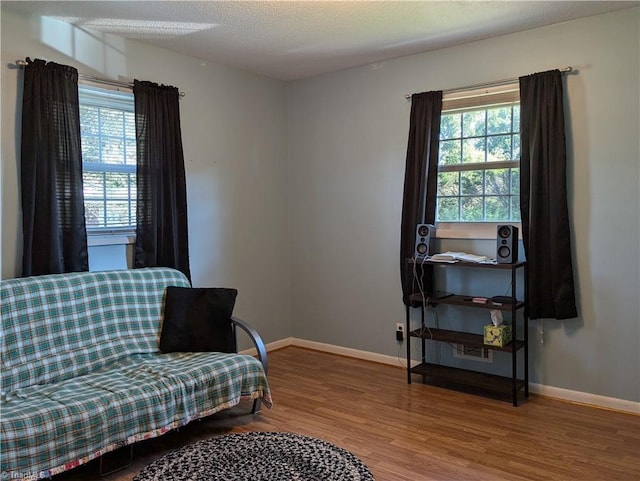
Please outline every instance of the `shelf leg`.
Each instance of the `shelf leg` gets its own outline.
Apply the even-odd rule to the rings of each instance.
[[[406,364],[407,374],[407,380],[408,384],[411,384],[411,337],[410,332],[411,334],[410,323],[410,307],[408,304],[406,307],[406,325],[405,330],[406,354],[407,360],[406,358],[407,366]]]
[[[421,361],[423,365],[426,364],[426,343],[425,338],[421,335]],[[424,332],[425,326],[425,308],[423,303],[420,308],[421,312],[421,333]],[[423,375],[422,381],[424,385],[426,382],[426,375]]]
[[[512,394],[513,406],[517,407],[518,403],[517,394],[518,396],[517,377],[517,349],[515,349],[516,340],[517,336],[516,337],[517,315],[513,309],[511,314],[512,324],[512,337],[511,342],[512,350],[511,348],[512,356]]]
[[[524,390],[525,399],[529,397],[529,365],[528,361],[529,357],[528,346],[528,334],[529,324],[527,316],[525,312],[524,317],[524,383],[525,381]]]
[[[513,354],[513,363],[512,367],[513,371],[512,388],[512,392],[513,406],[516,407],[518,406],[518,401],[517,394],[518,396],[517,379],[517,371],[516,364],[517,366],[516,355],[516,351],[514,351]]]

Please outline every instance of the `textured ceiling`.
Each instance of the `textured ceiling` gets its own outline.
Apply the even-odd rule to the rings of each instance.
[[[293,80],[361,65],[372,64],[393,58],[417,53],[635,6],[640,2],[577,1],[366,1],[355,1],[112,1],[96,1],[2,2],[2,7],[62,20],[79,27],[139,40],[204,60],[228,65],[277,79]]]

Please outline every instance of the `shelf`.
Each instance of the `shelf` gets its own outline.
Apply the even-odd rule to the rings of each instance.
[[[435,305],[439,304],[450,305],[454,305],[477,308],[491,310],[496,310],[510,312],[523,308],[525,304],[523,301],[516,301],[515,305],[508,303],[497,304],[488,299],[487,303],[475,303],[471,300],[474,296],[453,295],[446,297],[438,297],[432,301],[430,300],[428,295],[425,295],[428,304]],[[423,302],[422,294],[418,293],[409,296],[409,300],[412,305],[421,305]]]
[[[410,336],[424,339],[463,345],[471,347],[480,347],[491,350],[504,351],[512,352],[512,342],[503,347],[484,344],[484,336],[470,333],[431,328],[424,329],[417,329],[410,332]],[[524,347],[524,341],[516,340],[515,347],[516,351]]]
[[[512,264],[501,264],[483,263],[459,261],[455,262],[443,262],[423,261],[419,259],[407,259],[408,264],[427,265],[433,266],[454,267],[481,268],[488,269],[497,269],[508,270],[517,269],[525,266],[527,261],[522,261]]]
[[[509,395],[513,394],[513,379],[510,377],[506,377],[474,371],[429,363],[422,363],[411,368],[410,372],[433,380],[435,384],[453,385],[459,388],[473,388],[484,391]],[[521,379],[516,379],[516,392],[525,387],[525,381]]]
[[[514,407],[518,405],[518,392],[523,389],[525,398],[529,393],[528,360],[528,341],[527,286],[524,286],[523,299],[516,299],[518,277],[517,270],[523,268],[524,279],[527,280],[527,262],[519,262],[512,264],[486,264],[460,261],[453,263],[444,263],[411,259],[406,260],[412,266],[422,265],[437,266],[441,269],[471,268],[458,273],[465,277],[472,277],[480,271],[471,272],[471,269],[497,270],[503,273],[509,273],[511,278],[510,295],[504,303],[493,303],[490,295],[486,302],[473,302],[473,298],[485,298],[485,296],[463,295],[448,293],[446,283],[427,296],[417,293],[410,294],[406,303],[406,325],[409,337],[406,343],[407,359],[408,366],[413,363],[411,354],[412,346],[411,338],[420,339],[422,364],[407,368],[407,383],[412,384],[412,375],[419,374],[423,382],[472,393],[488,395],[501,398],[510,397]],[[434,307],[441,305],[450,305],[483,310],[493,310],[509,313],[513,330],[518,328],[518,318],[522,319],[522,335],[520,340],[512,334],[507,345],[503,346],[485,345],[483,335],[474,333],[478,331],[476,319],[463,322],[464,331],[455,331],[437,328],[429,328],[426,321],[426,308],[430,305]],[[511,358],[511,377],[478,371],[425,362],[428,351],[437,347],[434,342],[440,342],[509,353]],[[416,330],[411,328],[410,308],[420,308],[420,327]],[[451,310],[447,314],[465,314]],[[522,372],[522,379],[518,378],[518,372]],[[490,366],[483,371],[491,371]]]

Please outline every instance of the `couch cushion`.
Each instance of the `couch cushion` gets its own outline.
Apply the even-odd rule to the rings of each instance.
[[[231,318],[237,294],[237,289],[219,288],[195,288],[167,287],[164,315],[159,346],[162,352],[233,352],[235,347]]]
[[[41,276],[0,281],[0,315],[3,333],[0,337],[2,360],[1,384],[3,393],[32,385],[56,382],[97,370],[122,357],[135,353],[157,352],[165,291],[167,286],[189,287],[189,280],[177,270],[162,268],[147,268],[130,270]]]
[[[254,398],[264,395],[263,401],[267,406],[271,405],[268,384],[260,363],[253,357],[239,354],[201,353],[173,353],[169,354],[139,354],[116,361],[101,370],[55,384],[27,387],[2,396],[0,444],[1,459],[1,472],[43,473],[47,476],[56,474],[76,465],[84,463],[118,447],[161,434],[196,419],[233,406],[243,397]]]

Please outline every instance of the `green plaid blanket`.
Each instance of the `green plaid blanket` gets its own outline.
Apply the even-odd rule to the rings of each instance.
[[[2,359],[0,394],[0,479],[34,479],[53,475],[88,461],[118,447],[158,435],[197,419],[237,404],[241,398],[262,398],[268,407],[271,403],[269,388],[262,366],[254,357],[235,354],[209,353],[182,353],[160,354],[157,349],[161,326],[164,291],[167,286],[189,286],[189,281],[180,273],[172,269],[155,268],[95,273],[80,273],[5,280],[0,282],[1,320],[0,344]]]

